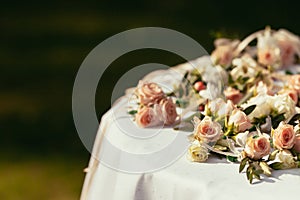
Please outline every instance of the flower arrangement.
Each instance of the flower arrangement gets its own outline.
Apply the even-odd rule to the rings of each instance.
[[[142,81],[140,81],[135,91],[135,94],[138,100],[139,104],[137,110],[132,110],[128,113],[135,115],[136,122],[139,126],[143,128],[156,126],[161,125],[170,125],[174,123],[178,117],[176,109],[176,105],[174,103],[172,98],[167,96],[163,91],[162,88],[155,83],[145,83]]]
[[[211,55],[212,64],[205,66],[198,66],[193,70],[187,72],[171,94],[175,97],[168,97],[156,83],[140,83],[135,92],[139,101],[139,109],[134,113],[137,124],[142,127],[154,126],[158,124],[174,125],[174,129],[181,129],[184,124],[191,122],[193,128],[189,137],[191,144],[188,150],[188,158],[195,162],[205,162],[212,153],[224,156],[231,162],[240,162],[239,172],[246,171],[247,178],[251,184],[254,179],[260,179],[262,174],[270,177],[272,170],[295,168],[300,167],[300,129],[299,125],[300,113],[299,103],[300,85],[300,66],[298,65],[300,56],[300,41],[299,37],[283,29],[276,31],[267,27],[266,29],[253,33],[242,41],[221,38],[215,41],[216,48]],[[193,111],[191,117],[180,124],[179,117],[176,111],[176,106],[182,109],[184,114]]]

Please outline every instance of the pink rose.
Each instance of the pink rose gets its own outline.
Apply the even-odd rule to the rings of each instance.
[[[221,125],[219,123],[215,122],[213,122],[211,118],[209,116],[205,116],[203,120],[201,122],[200,120],[196,118],[198,120],[194,120],[195,126],[194,135],[204,142],[216,142],[222,135],[223,134]]]
[[[282,150],[283,149],[290,149],[294,146],[296,137],[295,138],[295,133],[292,125],[286,124],[282,122],[281,122],[278,127],[274,130],[273,135],[273,140],[274,146],[278,149]]]
[[[295,139],[295,143],[293,149],[298,153],[300,153],[300,135],[297,135]]]
[[[175,122],[178,115],[176,110],[176,106],[173,102],[171,98],[167,98],[169,99],[164,99],[160,102],[162,115],[164,122],[164,124],[169,125],[174,123]]]
[[[226,98],[230,100],[235,104],[239,103],[239,102],[242,98],[243,97],[242,93],[238,90],[234,88],[230,87],[228,87],[228,89],[227,87],[225,91],[224,89],[224,94]]]
[[[245,113],[238,109],[235,109],[232,113],[230,117],[229,118],[228,125],[233,125],[237,128],[236,129],[238,132],[242,132],[252,127],[252,125],[249,118],[248,117]]]
[[[148,127],[155,126],[159,124],[160,123],[159,116],[158,117],[154,109],[155,108],[147,107],[142,107],[144,108],[140,109],[136,115],[136,117],[135,119],[138,125],[139,126],[143,128]]]
[[[139,100],[142,105],[149,106],[156,104],[158,104],[165,96],[165,95],[162,89],[155,83],[144,83],[140,82],[137,88],[137,93]]]
[[[244,151],[248,157],[249,157],[255,160],[258,160],[262,158],[270,153],[270,143],[268,139],[266,137],[262,136],[257,136],[259,137],[252,137],[248,138]]]

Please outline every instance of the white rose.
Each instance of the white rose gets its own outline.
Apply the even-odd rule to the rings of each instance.
[[[222,99],[220,98],[216,98],[218,99],[213,100],[208,103],[208,108],[211,113],[218,116],[222,116],[229,115],[235,107],[232,101],[228,100],[227,103]]]
[[[295,114],[296,112],[295,107],[295,103],[292,99],[288,94],[283,94],[281,95],[276,95],[269,98],[270,102],[269,103],[272,107],[273,110],[278,112],[280,114],[284,113],[284,116],[287,121],[292,118]]]
[[[219,83],[208,82],[205,90],[201,90],[199,93],[200,96],[205,99],[212,100],[217,98],[221,96],[222,92],[220,91],[222,91],[222,87],[220,86],[221,82]]]
[[[280,151],[280,152],[276,154],[275,161],[282,163],[280,166],[280,169],[284,169],[295,168],[297,167],[297,161],[296,163],[295,159],[289,150],[284,150]]]
[[[201,143],[197,140],[195,140],[189,148],[188,151],[188,159],[194,162],[203,162],[207,160],[208,158],[208,149],[201,145]]]
[[[287,121],[293,117],[296,112],[295,107],[295,103],[292,99],[288,94],[276,95],[272,96],[265,94],[258,95],[254,97],[253,97],[240,107],[244,108],[244,109],[252,105],[256,105],[256,107],[248,116],[252,122],[255,116],[255,118],[259,118],[267,116],[272,112],[270,111],[275,111],[279,114],[285,113],[284,114],[284,116],[286,120]]]
[[[271,96],[264,94],[266,95],[262,94],[264,95],[258,95],[254,97],[253,97],[246,103],[240,106],[244,109],[245,109],[250,106],[255,105],[256,105],[256,108],[247,116],[249,117],[251,121],[255,118],[259,118],[267,116],[271,113],[272,107],[273,106],[269,104],[270,101],[268,100],[272,97]]]

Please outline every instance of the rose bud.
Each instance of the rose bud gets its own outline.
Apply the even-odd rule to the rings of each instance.
[[[201,81],[199,81],[194,84],[194,88],[196,91],[200,91],[205,89],[206,88],[205,84]]]

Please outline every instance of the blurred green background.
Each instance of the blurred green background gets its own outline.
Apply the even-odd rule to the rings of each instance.
[[[1,134],[0,147],[0,199],[8,200],[13,199],[78,199],[84,179],[83,169],[88,165],[89,154],[82,145],[73,123],[71,108],[73,83],[78,69],[86,55],[97,45],[108,37],[125,30],[138,27],[153,26],[169,28],[179,31],[195,39],[206,48],[208,52],[212,51],[214,38],[221,35],[241,38],[270,24],[272,28],[286,28],[296,34],[300,35],[299,16],[299,2],[286,1],[282,2],[270,1],[263,2],[257,1],[213,1],[209,0],[201,1],[108,1],[84,1],[80,2],[54,1],[42,1],[9,1],[1,2],[0,13],[0,55],[1,65],[0,81],[0,130]],[[122,56],[113,63],[105,73],[98,88],[96,99],[98,118],[109,109],[111,92],[114,85],[123,73],[137,65],[150,62],[156,62],[172,66],[184,61],[177,56],[164,51],[147,49],[135,51]]]

